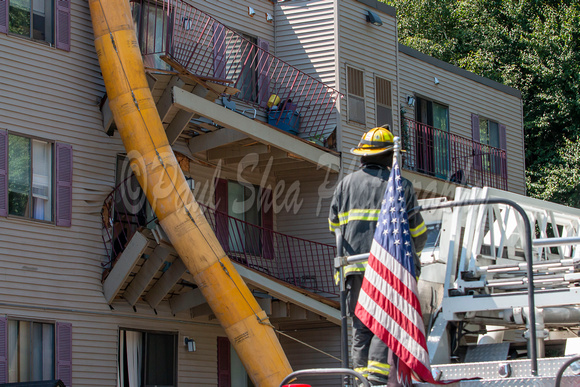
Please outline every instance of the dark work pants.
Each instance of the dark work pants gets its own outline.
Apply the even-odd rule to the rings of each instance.
[[[397,357],[380,338],[374,335],[354,314],[364,275],[351,275],[346,277],[345,286],[347,293],[347,312],[353,321],[351,354],[352,358],[352,365],[354,370],[366,370],[365,375],[373,385],[387,385],[390,387],[411,386],[411,381],[399,373],[398,364],[399,362]],[[389,365],[390,367],[388,376],[383,373],[377,372],[373,372],[373,367],[368,367],[373,364],[384,365]]]

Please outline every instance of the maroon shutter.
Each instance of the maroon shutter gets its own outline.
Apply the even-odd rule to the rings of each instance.
[[[473,147],[473,165],[475,170],[482,170],[482,148],[480,142],[479,116],[475,114],[472,114],[471,117],[472,133]]]
[[[0,216],[8,216],[8,136],[6,131],[0,129]]]
[[[0,384],[8,382],[8,346],[7,317],[0,317]]]
[[[55,145],[56,159],[56,225],[58,226],[71,227],[72,211],[72,186],[73,170],[72,166],[73,162],[72,150],[72,146],[68,144],[56,143]]]
[[[9,19],[9,1],[7,0],[0,0],[0,33],[8,33]]]
[[[262,254],[263,258],[268,259],[274,259],[274,235],[273,230],[274,226],[273,217],[273,206],[272,191],[268,189],[263,189],[262,201],[261,210],[261,217],[263,230],[262,241]]]
[[[217,22],[214,22],[213,29],[213,40],[214,48],[213,52],[214,58],[214,77],[222,79],[226,79],[226,52],[225,39],[226,31],[223,25]]]
[[[507,149],[506,130],[506,125],[500,124],[498,125],[499,137],[499,145],[502,150],[506,153],[502,154],[501,161],[501,174],[503,178],[507,178]]]
[[[258,101],[261,107],[266,107],[269,97],[269,88],[270,78],[269,76],[270,64],[268,52],[269,52],[269,42],[265,40],[258,38],[257,43],[259,48],[258,53],[258,74],[259,72],[258,81]]]
[[[229,249],[228,242],[229,237],[228,222],[228,180],[216,178],[215,196],[216,212],[215,216],[216,226],[216,235],[223,249],[227,253]]]
[[[218,373],[218,387],[231,387],[231,374],[230,347],[230,343],[228,337],[217,337]]]
[[[55,5],[55,31],[56,29],[55,42],[56,48],[67,51],[70,51],[71,39],[71,0],[56,0]]]
[[[72,386],[72,323],[56,322],[56,378],[61,380],[68,387]]]

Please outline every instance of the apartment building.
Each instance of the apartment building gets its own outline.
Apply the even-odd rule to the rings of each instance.
[[[349,153],[366,130],[389,123],[406,148],[403,174],[414,182],[420,197],[451,196],[458,185],[488,186],[525,194],[521,96],[518,91],[421,54],[397,43],[396,10],[376,0],[253,1],[231,2],[138,0],[129,2],[148,80],[169,140],[192,189],[218,239],[277,330],[283,347],[294,369],[340,366],[340,317],[333,275],[334,242],[327,225],[328,204],[337,180],[357,167],[358,160]],[[0,217],[0,383],[60,379],[68,386],[136,386],[140,385],[251,386],[240,361],[191,276],[161,229],[133,175],[108,104],[95,49],[88,2],[81,0],[0,0]],[[335,379],[317,385],[336,385]]]

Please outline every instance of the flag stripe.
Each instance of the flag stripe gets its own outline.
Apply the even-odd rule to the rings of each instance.
[[[422,318],[416,309],[411,306],[393,287],[392,285],[385,281],[381,281],[377,276],[376,273],[370,272],[368,278],[368,285],[367,294],[385,311],[388,305],[392,305],[400,309],[401,317],[408,319],[416,326],[423,326]],[[366,270],[373,270],[371,266]],[[391,313],[388,314],[394,317]]]
[[[403,344],[402,342],[395,337],[384,327],[382,322],[377,321],[372,315],[365,310],[366,313],[362,313],[363,318],[361,320],[373,333],[384,341],[394,353],[398,356],[400,360],[404,362],[425,381],[432,381],[433,379],[430,370],[427,352],[423,353],[427,360],[422,361],[411,353]],[[360,312],[358,308],[363,309],[362,305],[360,303],[357,307],[357,316]]]
[[[413,339],[419,336],[424,340],[425,336],[422,318],[420,314],[412,308],[399,296],[392,296],[393,292],[388,290],[384,283],[378,288],[369,281],[364,281],[362,289],[374,303],[373,307],[379,308],[386,313],[389,317],[409,334]],[[366,309],[369,310],[369,305],[365,305]]]
[[[380,254],[378,255],[371,253],[368,266],[370,266],[378,276],[388,283],[416,310],[421,310],[420,304],[414,292],[416,288],[415,280],[405,268],[401,266],[397,260],[393,259],[391,255],[385,250],[381,248],[382,249],[373,249]],[[369,273],[370,277],[374,273]]]

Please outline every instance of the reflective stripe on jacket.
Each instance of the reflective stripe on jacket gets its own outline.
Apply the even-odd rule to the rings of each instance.
[[[387,186],[390,170],[376,165],[365,165],[361,169],[346,176],[336,187],[329,211],[329,228],[332,233],[338,228],[342,230],[343,240],[343,255],[348,256],[370,252],[371,246],[383,198]],[[418,255],[425,245],[427,234],[427,230],[422,217],[418,212],[409,213],[410,210],[418,206],[412,183],[403,177],[402,184],[404,190],[411,234],[416,255],[415,260],[417,277],[420,272],[420,263]],[[364,273],[366,262],[345,266],[344,271],[345,275],[360,273]]]

